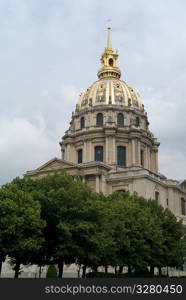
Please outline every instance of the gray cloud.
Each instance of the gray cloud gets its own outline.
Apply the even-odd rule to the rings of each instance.
[[[185,15],[186,3],[182,0],[175,1],[167,0],[136,0],[128,1],[118,0],[114,1],[82,0],[77,1],[49,0],[34,0],[30,1],[18,0],[0,0],[0,42],[1,46],[0,65],[0,102],[1,106],[0,115],[0,185],[12,178],[38,166],[54,156],[60,156],[60,151],[58,143],[68,126],[72,112],[78,99],[79,93],[97,79],[96,74],[99,67],[99,59],[106,42],[106,35],[107,19],[111,17],[113,26],[113,46],[119,49],[120,59],[119,64],[122,71],[122,78],[139,91],[148,113],[152,131],[161,142],[160,151],[160,171],[169,177],[178,178],[186,178],[186,171],[183,166],[186,160],[186,149],[185,136],[186,120],[185,116],[186,106],[186,62],[185,58],[186,48],[186,20]]]

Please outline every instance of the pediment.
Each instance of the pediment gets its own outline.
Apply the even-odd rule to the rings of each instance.
[[[62,169],[66,169],[71,168],[75,166],[75,164],[67,162],[58,158],[53,158],[53,159],[49,161],[43,165],[38,168],[37,167],[37,171],[49,171]]]

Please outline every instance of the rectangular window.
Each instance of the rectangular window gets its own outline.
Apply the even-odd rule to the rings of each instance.
[[[81,148],[79,151],[78,149],[78,163],[82,163],[83,159],[83,152]]]
[[[96,146],[95,149],[95,161],[99,161],[103,162],[103,147],[101,146]]]
[[[140,155],[141,162],[141,166],[144,166],[144,152],[145,151],[141,150]]]
[[[96,119],[96,125],[99,126],[103,126],[103,114],[102,113],[98,113]]]
[[[117,149],[117,164],[121,166],[126,166],[126,147],[120,146],[118,146]]]
[[[155,194],[155,199],[158,204],[160,196],[159,192],[156,191]]]
[[[181,198],[181,213],[182,215],[186,215],[186,202],[184,198]]]

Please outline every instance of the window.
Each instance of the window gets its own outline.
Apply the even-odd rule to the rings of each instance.
[[[96,125],[99,126],[103,126],[103,114],[102,113],[98,113],[97,116],[96,121]]]
[[[129,97],[128,102],[128,106],[131,106],[131,99]]]
[[[85,121],[84,117],[81,117],[80,122],[80,127],[82,130],[85,126]]]
[[[122,113],[118,113],[117,118],[117,124],[120,125],[124,125],[124,115]]]
[[[160,196],[159,192],[155,191],[155,199],[158,204],[159,201],[159,196]]]
[[[139,117],[136,117],[135,122],[135,126],[138,127],[140,126],[140,121]]]
[[[82,163],[83,161],[83,153],[82,149],[81,149],[77,151],[78,157],[78,163]]]
[[[123,96],[119,95],[121,96],[115,96],[115,102],[124,102],[124,100]]]
[[[88,99],[83,99],[81,103],[81,106],[83,106],[87,104],[88,104]]]
[[[186,209],[185,202],[186,202],[184,198],[181,198],[181,213],[182,215],[186,215]]]
[[[102,95],[98,95],[96,99],[96,102],[104,102],[105,101],[105,97],[104,94]]]
[[[167,197],[166,202],[167,206],[169,206],[169,199]]]
[[[140,152],[141,166],[144,166],[144,151],[142,149]]]
[[[126,166],[126,148],[122,146],[118,146],[117,149],[117,164],[121,166]]]
[[[125,193],[127,191],[123,190],[116,190],[116,192],[121,193]]]
[[[101,146],[96,146],[95,149],[95,161],[101,161],[102,163],[103,159],[103,147]]]
[[[111,57],[109,60],[109,65],[112,66],[113,66],[113,59]]]

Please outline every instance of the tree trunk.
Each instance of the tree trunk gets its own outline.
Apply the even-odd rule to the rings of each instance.
[[[119,274],[122,274],[123,270],[123,266],[119,266]]]
[[[105,266],[105,273],[108,273],[108,266]]]
[[[153,274],[154,276],[154,266],[150,266],[150,274]]]
[[[93,266],[93,270],[94,272],[98,272],[98,266],[94,265],[96,266]]]
[[[58,264],[59,273],[58,274],[58,278],[62,278],[63,276],[63,272],[64,264],[63,260],[60,260]]]
[[[39,266],[39,278],[41,278],[41,274],[42,270],[41,268],[43,267]]]
[[[115,274],[119,273],[117,271],[117,266],[115,266]]]
[[[80,264],[78,267],[78,278],[80,278],[80,274],[81,266]]]
[[[16,262],[16,264],[14,268],[15,272],[14,278],[18,278],[19,276],[20,267],[20,263],[18,262]]]
[[[0,276],[1,278],[2,265],[3,261],[4,260],[0,259]]]
[[[159,276],[163,275],[162,274],[162,270],[161,267],[158,268],[159,272]]]
[[[82,272],[83,270],[82,274],[82,278],[85,278],[86,276],[86,270],[87,266],[85,264],[82,268]]]
[[[128,273],[131,273],[132,272],[131,265],[128,265]]]

